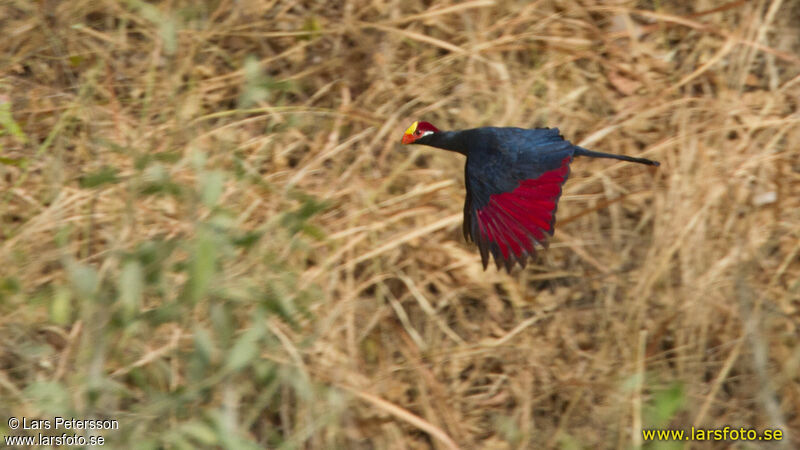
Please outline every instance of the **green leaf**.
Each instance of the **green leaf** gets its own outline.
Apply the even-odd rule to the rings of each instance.
[[[161,11],[155,6],[147,3],[141,0],[128,0],[127,2],[129,6],[133,8],[144,18],[149,21],[154,23],[158,23],[161,19],[162,15]]]
[[[230,352],[225,366],[230,370],[234,371],[238,371],[249,365],[259,354],[259,347],[258,343],[262,335],[261,329],[255,327],[251,327],[242,334],[236,341]]]
[[[138,260],[130,260],[123,264],[119,279],[119,287],[120,300],[124,312],[127,317],[133,316],[140,308],[144,287],[144,272],[142,266]]]
[[[327,235],[321,228],[312,224],[307,223],[302,226],[302,232],[318,241],[324,241]]]
[[[207,424],[199,421],[192,421],[182,425],[181,428],[182,433],[197,443],[207,447],[216,445],[218,442],[217,435],[214,429]]]
[[[207,161],[207,155],[202,151],[195,149],[193,149],[190,154],[190,161],[194,170],[199,172],[203,170]]]
[[[665,389],[655,391],[647,409],[647,416],[651,425],[658,427],[666,426],[677,412],[683,408],[685,401],[685,397],[683,387],[680,383],[675,383]]]
[[[247,249],[248,249],[258,242],[261,237],[264,233],[259,231],[250,231],[238,236],[234,237],[231,241],[233,245]]]
[[[238,103],[240,108],[248,108],[252,106],[268,99],[270,93],[266,82],[267,78],[262,71],[261,66],[256,57],[251,55],[246,57],[243,68],[244,76],[244,85],[242,88]]]
[[[71,296],[69,290],[62,287],[57,287],[55,290],[50,307],[50,318],[53,323],[60,325],[65,325],[71,322],[72,318],[71,305]]]
[[[559,448],[566,450],[579,450],[585,448],[581,444],[580,440],[573,436],[565,432],[560,435],[558,439],[560,445]]]
[[[178,28],[176,20],[170,17],[162,17],[159,22],[159,33],[164,43],[165,54],[172,55],[177,51],[177,32]]]
[[[214,349],[214,344],[210,333],[204,328],[196,328],[194,334],[194,343],[197,354],[203,358],[204,362],[208,363],[212,360]]]
[[[169,181],[170,182],[156,183],[152,183],[144,185],[139,192],[143,195],[153,195],[157,196],[166,195],[170,195],[178,198],[181,194],[181,187],[179,184]]]
[[[215,274],[217,256],[217,246],[211,232],[207,230],[201,230],[195,240],[193,255],[189,269],[189,273],[190,277],[188,282],[189,296],[193,302],[198,302],[207,292],[213,277]]]
[[[117,176],[119,170],[113,167],[105,166],[104,167],[94,172],[82,176],[79,183],[82,188],[95,188],[107,184],[113,184],[119,182],[119,178]]]
[[[0,135],[8,133],[15,137],[20,143],[27,143],[27,138],[26,136],[18,124],[14,119],[11,110],[11,103],[3,98],[0,98]]]
[[[284,227],[293,235],[299,232],[303,232],[318,239],[323,239],[325,235],[321,230],[314,227],[309,227],[307,222],[311,217],[328,208],[328,203],[320,200],[310,195],[302,194],[296,195],[301,199],[302,203],[300,207],[292,211],[285,213],[281,218],[281,225]]]
[[[177,37],[178,25],[175,18],[167,15],[160,9],[156,6],[140,0],[128,0],[127,4],[138,12],[142,17],[151,22],[158,25],[159,35],[163,42],[165,53],[171,55],[175,53],[177,49]]]
[[[46,411],[51,414],[56,415],[64,415],[68,413],[70,409],[70,395],[67,389],[61,383],[50,381],[34,381],[25,388],[24,398],[31,403],[33,407],[41,411]]]
[[[24,169],[28,163],[28,158],[20,158],[0,157],[0,164],[19,167]]]
[[[8,293],[12,294],[17,293],[21,290],[21,286],[19,280],[14,277],[4,277],[0,282],[0,293]]]
[[[315,16],[311,16],[306,18],[303,25],[302,30],[308,32],[308,35],[302,35],[297,39],[304,40],[311,40],[317,38],[321,35],[322,27],[319,20]]]
[[[67,270],[71,284],[77,295],[79,300],[94,298],[99,286],[99,276],[97,272],[93,267],[74,262],[67,263]]]
[[[220,171],[212,171],[207,173],[202,177],[201,198],[202,202],[209,208],[214,207],[217,203],[222,194],[224,186],[224,174]]]
[[[162,152],[156,153],[152,155],[154,159],[161,162],[170,163],[175,163],[179,161],[182,156],[181,152],[177,151],[166,151]]]
[[[292,290],[296,284],[293,280],[286,282],[281,282],[276,280],[266,285],[266,289],[260,303],[264,310],[277,315],[292,326],[296,326],[297,306],[294,301],[295,295],[300,295],[304,292],[295,292]],[[286,277],[291,277],[287,273]]]
[[[167,194],[177,196],[181,195],[181,186],[170,180],[170,176],[165,166],[160,163],[155,163],[145,168],[143,175],[143,183],[140,191],[142,195],[160,195]]]
[[[77,67],[81,65],[84,62],[85,58],[83,55],[70,55],[68,59],[69,65],[72,67]]]

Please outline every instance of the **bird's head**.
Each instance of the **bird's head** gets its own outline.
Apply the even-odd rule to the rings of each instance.
[[[416,122],[412,123],[410,127],[406,131],[402,138],[402,144],[411,144],[423,137],[440,131],[438,129],[428,122],[422,122]]]

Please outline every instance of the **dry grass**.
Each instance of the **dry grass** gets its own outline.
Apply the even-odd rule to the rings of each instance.
[[[784,449],[800,445],[800,32],[800,4],[795,0],[713,2],[545,1],[394,2],[389,0],[158,2],[8,0],[0,4],[4,38],[0,44],[0,144],[2,148],[0,214],[0,410],[35,418],[63,415],[118,418],[122,430],[104,433],[113,447],[453,448],[627,448],[641,445],[641,427],[782,428]],[[609,161],[577,159],[559,209],[559,226],[550,249],[524,272],[482,271],[478,254],[460,235],[463,160],[456,154],[397,145],[404,128],[418,118],[448,129],[487,125],[556,126],[573,141],[595,149],[659,159],[660,170]]]

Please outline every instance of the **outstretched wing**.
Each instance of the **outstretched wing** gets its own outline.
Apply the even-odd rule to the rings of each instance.
[[[573,145],[561,138],[557,129],[522,130],[518,129],[504,130],[509,136],[501,136],[502,148],[489,149],[485,152],[469,153],[465,174],[467,194],[464,210],[464,234],[466,239],[475,242],[480,250],[484,269],[488,266],[490,252],[499,270],[503,265],[509,273],[515,261],[524,267],[529,256],[535,253],[535,244],[546,245],[547,238],[553,234],[557,206],[562,190],[562,186],[568,177],[574,149]]]

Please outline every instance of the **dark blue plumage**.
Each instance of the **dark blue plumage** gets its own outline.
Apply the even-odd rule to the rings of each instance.
[[[480,250],[485,269],[491,252],[498,267],[502,264],[509,272],[516,260],[522,267],[535,250],[535,243],[546,246],[547,234],[552,237],[558,200],[561,194],[561,187],[569,175],[569,166],[574,156],[610,158],[657,166],[658,162],[645,159],[595,152],[572,144],[561,136],[557,128],[532,129],[487,127],[456,131],[440,131],[427,122],[416,122],[405,132],[403,144],[422,144],[456,152],[466,155],[465,178],[467,193],[464,209],[464,234],[466,239],[474,241]]]

